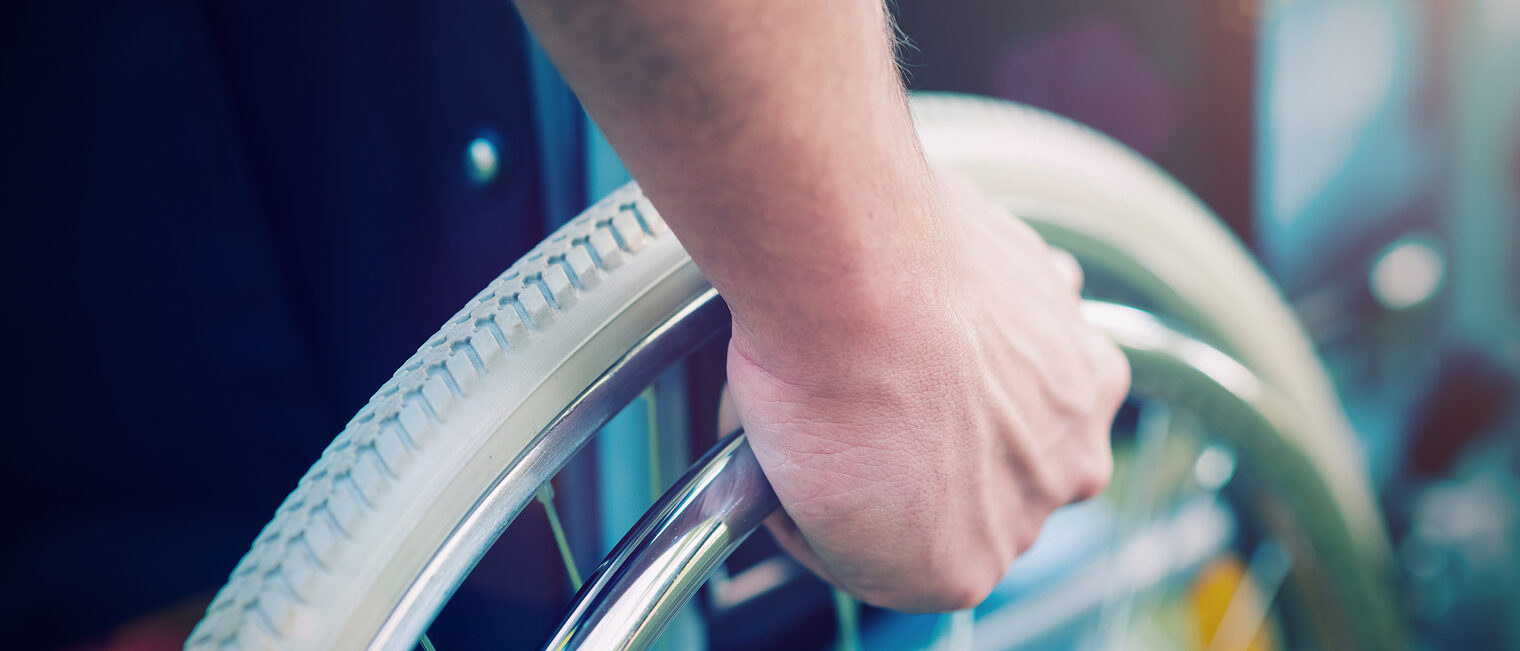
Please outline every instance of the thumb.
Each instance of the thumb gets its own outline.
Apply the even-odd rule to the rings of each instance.
[[[765,519],[765,525],[779,545],[801,564],[831,584],[839,585],[837,581],[802,534],[795,523],[783,507]],[[725,385],[721,392],[718,413],[718,431],[720,438],[736,430],[742,425],[730,389]]]

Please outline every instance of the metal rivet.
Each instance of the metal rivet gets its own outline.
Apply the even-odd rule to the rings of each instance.
[[[499,172],[500,166],[499,154],[495,142],[484,136],[473,139],[466,148],[466,170],[472,182],[478,185],[485,185],[493,181]]]

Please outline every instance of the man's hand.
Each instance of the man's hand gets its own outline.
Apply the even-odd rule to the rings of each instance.
[[[934,174],[919,147],[892,52],[885,8],[881,0],[516,0],[527,22],[665,219],[735,314],[729,366],[731,388],[758,457],[796,527],[774,527],[790,550],[820,574],[873,603],[912,611],[966,607],[985,595],[1055,506],[1096,493],[1108,477],[1107,425],[1126,386],[1124,361],[1077,313],[1077,266],[1054,255],[1027,227],[990,205],[964,183]]]
[[[1048,248],[1030,228],[988,201],[966,180],[941,174],[948,239],[944,265],[902,278],[901,292],[883,303],[887,328],[868,328],[852,350],[806,351],[804,341],[778,350],[747,336],[745,324],[737,321],[729,350],[729,387],[737,415],[785,509],[768,523],[779,541],[800,561],[835,584],[873,604],[911,612],[966,608],[982,600],[1016,557],[1033,542],[1046,516],[1056,507],[1098,494],[1110,477],[1109,424],[1128,387],[1128,368],[1120,352],[1079,314],[1080,270],[1068,254]]]

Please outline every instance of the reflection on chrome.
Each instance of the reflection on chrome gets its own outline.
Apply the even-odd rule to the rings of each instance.
[[[726,438],[678,482],[630,532],[583,588],[570,612],[546,648],[634,649],[647,647],[730,553],[779,505],[741,430]]]
[[[727,556],[779,505],[742,432],[731,434],[678,481],[625,538],[576,597],[575,604],[546,647],[552,649],[642,649],[648,647]],[[1270,393],[1251,371],[1217,349],[1168,327],[1148,312],[1113,304],[1088,300],[1083,315],[1110,335],[1126,354],[1134,371],[1133,390],[1165,399],[1178,397],[1166,379],[1184,371],[1199,375],[1234,398],[1234,408],[1272,423]],[[1170,573],[1190,567],[1231,539],[1233,527],[1212,501],[1168,520],[1169,525],[1188,527],[1189,535],[1179,536],[1164,527],[1150,528],[1125,545],[1118,560],[1128,571],[1121,573],[1128,587],[1152,586]],[[1004,627],[1023,628],[1029,620],[1058,621],[1102,599],[1103,588],[1072,592],[1065,600],[1050,600],[1036,616],[1021,608],[998,620]],[[1105,581],[1115,576],[1106,572],[1093,580]],[[1191,542],[1178,549],[1176,539]]]

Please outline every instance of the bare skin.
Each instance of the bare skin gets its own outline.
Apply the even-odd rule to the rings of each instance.
[[[1107,429],[1128,384],[1127,366],[1115,348],[1082,320],[1078,308],[1079,272],[1069,258],[1055,254],[1026,226],[991,204],[965,181],[932,169],[919,149],[892,53],[885,10],[874,0],[740,2],[736,0],[516,0],[527,22],[698,265],[724,296],[735,315],[728,367],[732,404],[786,512],[768,523],[786,549],[824,578],[874,604],[909,611],[953,610],[978,603],[1035,536],[1051,509],[1102,491],[1111,471]]]

